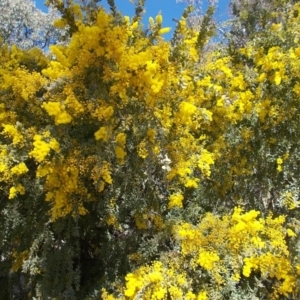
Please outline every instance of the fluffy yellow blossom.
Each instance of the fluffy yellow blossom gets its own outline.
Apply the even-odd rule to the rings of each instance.
[[[179,117],[182,123],[187,125],[192,123],[191,118],[192,115],[197,111],[197,107],[189,102],[183,101],[179,106],[180,111],[179,113]]]
[[[116,138],[116,143],[118,144],[122,147],[124,147],[126,143],[126,134],[124,133],[119,133]]]
[[[62,124],[66,124],[71,122],[72,121],[72,117],[65,111],[62,111],[60,114],[55,116],[55,124],[57,125]]]
[[[185,187],[190,188],[197,188],[198,186],[199,179],[197,178],[194,179],[188,178],[186,182],[185,183]]]
[[[111,184],[112,184],[113,180],[112,181],[110,167],[109,163],[105,162],[103,162],[103,164],[101,168],[100,175],[101,173],[101,176],[106,183]]]
[[[126,152],[121,147],[117,146],[115,149],[115,153],[117,158],[122,160],[126,156]]]
[[[136,20],[131,26],[131,30],[134,30],[138,28],[139,24]]]
[[[17,165],[12,168],[11,169],[10,171],[12,175],[19,175],[19,176],[28,172],[29,171],[25,163],[23,162]]]
[[[168,208],[170,209],[174,207],[177,207],[182,208],[183,206],[182,202],[184,198],[182,194],[178,193],[174,193],[176,194],[172,194],[169,198]]]
[[[67,24],[65,19],[61,18],[60,19],[56,19],[53,23],[53,27],[54,26],[57,28],[65,28]]]
[[[166,28],[161,28],[158,32],[159,35],[162,35],[170,32],[171,31],[171,27],[164,27]]]
[[[137,149],[138,155],[142,158],[146,158],[149,154],[147,149],[147,145],[145,141],[143,141],[138,145]]]
[[[8,124],[4,124],[6,125],[3,125],[4,130],[3,128],[2,134],[7,135],[13,139],[13,144],[17,144],[22,143],[24,138],[23,137],[21,133],[19,133],[19,132],[15,126]]]
[[[96,131],[94,135],[96,140],[101,140],[101,139],[106,142],[107,142],[110,136],[110,131],[108,127],[103,127],[105,126],[101,127],[100,128],[97,132]]]
[[[25,189],[23,185],[19,184],[16,186],[14,186],[10,188],[9,193],[9,199],[12,199],[16,197],[19,192],[20,195],[24,195],[25,193]]]
[[[151,282],[153,283],[158,282],[163,280],[163,277],[161,273],[157,271],[155,271],[150,273],[149,273],[148,277],[150,281]]]
[[[206,291],[201,291],[198,295],[196,299],[199,300],[208,300],[209,299],[207,295]]]
[[[287,235],[290,237],[296,237],[297,236],[293,230],[289,229],[287,229]]]
[[[35,135],[33,144],[34,148],[29,154],[31,156],[35,158],[38,162],[42,162],[49,153],[51,149],[49,145],[44,141],[43,140],[41,135]]]
[[[124,20],[127,25],[130,23],[130,17],[128,16],[124,16]]]
[[[283,168],[282,169],[283,159],[281,158],[277,158],[276,163],[277,161],[277,170],[278,172],[282,172]]]
[[[11,199],[15,198],[17,194],[17,190],[16,187],[11,187],[9,191],[9,199]]]
[[[71,122],[72,120],[72,118],[69,114],[65,109],[64,105],[61,104],[57,102],[44,102],[42,105],[42,106],[47,112],[50,116],[54,116],[56,125],[63,124],[67,124]]]
[[[210,166],[214,164],[214,155],[205,149],[204,150],[203,149],[199,158],[198,165],[198,167],[202,172],[204,176],[209,177],[211,174]]]
[[[0,163],[0,172],[5,172],[7,169],[7,165],[5,163],[1,162]]]
[[[56,152],[59,152],[60,150],[60,145],[56,139],[54,138],[52,138],[49,142],[49,147]]]
[[[282,24],[280,23],[275,23],[271,25],[271,30],[275,32],[280,31],[282,28]]]
[[[213,268],[215,262],[219,261],[220,259],[217,253],[208,251],[204,251],[200,250],[199,253],[199,257],[197,261],[198,264],[205,269],[210,270]]]
[[[155,142],[156,130],[152,129],[148,129],[147,132],[147,136],[150,141],[150,142],[154,143]]]
[[[52,169],[51,165],[47,164],[43,165],[44,164],[40,164],[37,169],[36,174],[37,177],[44,177],[53,171],[53,167]]]
[[[56,139],[54,138],[51,139],[49,143],[47,143],[44,139],[42,135],[35,135],[33,144],[34,148],[29,154],[31,156],[35,158],[38,162],[42,162],[50,152],[52,148],[55,152],[59,152],[60,150],[60,146]]]
[[[140,280],[138,276],[132,273],[128,273],[125,278],[126,282],[126,288],[124,294],[125,296],[129,297],[133,297],[138,289],[139,289],[143,286],[143,282]]]
[[[118,159],[120,164],[122,164],[124,163],[124,159],[126,155],[125,147],[126,141],[126,134],[124,133],[120,133],[116,136],[116,140],[117,146],[115,148],[115,154]]]
[[[161,14],[160,14],[156,16],[156,20],[157,24],[162,24],[163,20],[163,18]]]
[[[108,120],[113,116],[114,112],[114,108],[111,106],[106,107],[105,109],[101,109],[100,114],[104,119]]]

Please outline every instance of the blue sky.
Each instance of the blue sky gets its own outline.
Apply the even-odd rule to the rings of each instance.
[[[181,17],[182,13],[186,6],[186,4],[182,3],[176,3],[176,0],[146,0],[146,13],[143,19],[143,24],[147,27],[148,23],[148,19],[150,16],[155,17],[161,11],[163,18],[163,27],[171,27],[173,30],[177,24],[171,19],[178,19]],[[230,0],[219,0],[218,7],[216,11],[216,17],[219,21],[223,21],[228,19],[229,9],[229,4]],[[115,0],[116,5],[123,15],[133,16],[135,8],[133,4],[128,0]],[[47,9],[44,5],[45,0],[36,0],[36,6],[41,9],[45,11]],[[107,7],[107,0],[103,0],[99,3]],[[203,11],[207,6],[207,0],[203,0]],[[169,35],[164,35],[167,40],[171,37],[172,31]]]

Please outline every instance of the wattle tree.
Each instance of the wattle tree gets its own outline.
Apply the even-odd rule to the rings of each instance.
[[[38,48],[25,49],[13,44],[2,44],[0,51],[0,184],[2,195],[0,206],[0,280],[3,292],[0,299],[131,299],[298,299],[300,285],[299,228],[299,112],[298,108],[300,57],[299,37],[300,5],[291,1],[274,1],[276,16],[269,16],[263,29],[248,35],[244,43],[236,44],[238,33],[234,26],[246,22],[243,14],[236,14],[231,30],[226,33],[227,43],[209,41],[215,32],[214,7],[210,6],[198,26],[191,26],[188,19],[194,8],[188,7],[178,22],[171,42],[162,37],[171,29],[163,26],[163,15],[151,17],[146,31],[141,24],[143,1],[138,1],[135,17],[122,16],[113,1],[108,1],[111,9],[110,14],[94,1],[79,3],[69,1],[49,0],[49,4],[61,14],[52,24],[71,38],[59,38],[49,46],[50,56]]]

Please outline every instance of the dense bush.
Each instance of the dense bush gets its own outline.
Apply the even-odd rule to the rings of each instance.
[[[118,13],[113,1],[109,1],[112,13],[107,13],[93,1],[81,6],[77,3],[52,0],[50,4],[62,14],[54,23],[56,27],[69,32],[71,41],[50,46],[51,55],[47,56],[37,48],[22,50],[14,45],[2,45],[0,59],[0,163],[2,199],[0,206],[0,241],[1,245],[0,280],[3,291],[0,299],[219,299],[274,299],[299,297],[300,250],[299,237],[299,109],[300,5],[289,1],[274,1],[272,13],[264,27],[254,27],[242,44],[235,43],[240,32],[234,25],[226,35],[227,43],[211,45],[209,41],[215,29],[212,5],[197,27],[189,27],[187,20],[192,8],[188,7],[178,22],[172,41],[165,41],[162,36],[171,29],[164,28],[162,15],[149,19],[149,29],[143,30],[141,23],[141,8],[144,1],[139,1],[134,18],[124,17]],[[240,7],[232,24],[242,26],[245,22],[245,10]]]

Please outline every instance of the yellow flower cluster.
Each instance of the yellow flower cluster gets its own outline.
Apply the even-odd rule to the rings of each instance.
[[[191,288],[187,279],[187,274],[184,272],[176,272],[177,270],[171,267],[169,268],[165,267],[160,261],[154,261],[153,264],[139,268],[135,272],[127,274],[125,278],[126,284],[123,295],[119,297],[114,297],[113,295],[109,295],[105,289],[102,290],[102,299],[107,300],[116,300],[135,299],[138,295],[145,299],[162,300],[168,297],[172,299],[201,300],[209,300],[206,291],[201,291],[197,293],[192,292]]]
[[[294,266],[290,258],[286,243],[286,236],[295,237],[296,235],[292,230],[284,228],[285,217],[281,216],[274,218],[270,216],[265,219],[257,219],[259,212],[254,210],[244,213],[241,208],[236,208],[231,216],[225,216],[221,219],[208,213],[196,227],[186,223],[179,226],[175,227],[176,234],[180,241],[183,256],[188,256],[192,255],[191,266],[198,264],[205,269],[212,272],[211,275],[216,284],[226,281],[218,272],[226,269],[229,275],[233,268],[235,274],[239,274],[242,270],[242,275],[248,278],[253,270],[261,271],[261,277],[257,276],[257,280],[265,278],[276,278],[273,295],[282,295],[286,296],[294,293],[297,288]],[[234,275],[234,280],[239,282],[239,276]],[[243,257],[243,265],[239,260]],[[218,267],[213,267],[217,261]]]
[[[217,253],[209,251],[201,251],[200,249],[199,253],[199,257],[197,261],[198,264],[202,267],[207,270],[212,270],[212,269],[214,266],[214,262],[216,262],[220,260],[220,259]]]
[[[33,99],[38,91],[45,85],[46,85],[47,81],[40,73],[34,72],[30,72],[26,69],[20,68],[15,71],[14,76],[10,76],[9,79],[7,78],[6,82],[11,85],[15,95],[16,95],[17,99],[21,96],[23,100],[28,101]]]
[[[283,198],[283,205],[289,209],[290,210],[292,210],[298,208],[300,206],[300,202],[298,198],[298,193],[293,192],[289,191],[285,191],[287,192],[283,192],[281,197]]]
[[[12,168],[11,169],[10,171],[12,175],[17,175],[19,176],[28,172],[29,171],[25,163],[23,162],[17,165]]]
[[[155,142],[155,137],[157,133],[156,134],[156,130],[155,130],[151,128],[147,130],[147,136],[150,142],[153,143]]]
[[[276,163],[277,161],[277,170],[278,172],[282,172],[282,166],[283,162],[282,158],[277,158]]]
[[[96,140],[101,140],[101,139],[106,142],[107,142],[110,136],[110,131],[111,131],[109,127],[100,127],[100,128],[97,132],[96,131],[94,135]]]
[[[58,102],[44,102],[42,105],[42,106],[47,112],[50,116],[54,116],[56,125],[62,124],[66,124],[71,122],[72,120],[72,118],[69,113],[65,110],[65,106]],[[81,111],[81,106],[75,104],[75,106],[76,110]],[[77,106],[79,107],[77,110]],[[71,101],[70,98],[69,101]]]
[[[60,150],[60,146],[56,139],[54,138],[50,139],[49,142],[44,141],[44,137],[41,135],[35,135],[33,144],[34,148],[30,153],[29,151],[29,155],[35,158],[38,162],[42,162],[50,152],[51,149],[55,151],[55,152],[59,152]]]
[[[13,139],[13,144],[19,144],[23,142],[24,140],[23,136],[18,130],[16,127],[10,124],[4,124],[2,134],[7,135]]]
[[[229,286],[236,286],[242,280],[249,280],[252,273],[266,297],[277,299],[281,297],[291,297],[298,292],[297,279],[297,273],[300,266],[294,264],[287,247],[286,242],[287,237],[294,239],[297,235],[290,229],[286,229],[284,223],[286,219],[282,216],[275,218],[269,217],[257,219],[259,212],[254,210],[244,213],[241,208],[236,208],[232,215],[226,215],[221,218],[210,213],[205,215],[197,226],[187,223],[174,226],[174,236],[181,248],[181,252],[174,251],[161,255],[161,260],[153,262],[153,264],[140,267],[125,277],[126,283],[120,296],[116,298],[103,290],[103,299],[134,299],[138,295],[144,299],[166,299],[166,294],[172,299],[223,299]],[[209,279],[201,281],[201,275],[199,278],[199,266],[206,275]],[[273,288],[263,286],[268,279]],[[190,284],[197,278],[197,285]],[[262,240],[261,244],[256,242]]]
[[[124,164],[124,159],[126,155],[125,147],[126,141],[126,134],[124,133],[119,133],[116,137],[116,142],[117,146],[115,148],[115,154],[118,159],[118,161],[120,165]]]
[[[66,98],[64,104],[71,110],[72,110],[74,115],[82,114],[84,111],[84,106],[79,102],[72,89],[71,86],[69,86],[64,89],[64,93],[66,96]],[[64,124],[66,123],[61,123],[62,117],[57,117],[58,121],[57,124]],[[51,114],[47,111],[49,114],[49,115]]]
[[[95,166],[92,170],[91,175],[91,177],[93,180],[98,192],[102,192],[104,190],[106,182],[108,184],[112,184],[113,181],[111,177],[111,167],[109,163],[105,161],[104,161],[100,167],[99,166]]]
[[[168,208],[171,209],[171,208],[176,207],[182,208],[183,206],[182,201],[184,200],[184,196],[183,195],[179,193],[174,193],[176,194],[172,194],[169,198]]]
[[[113,116],[114,112],[114,108],[112,106],[108,106],[102,105],[100,107],[96,108],[94,112],[92,112],[92,116],[97,117],[99,121],[104,120],[102,119],[108,120]]]
[[[144,140],[143,139],[137,147],[137,150],[138,156],[144,159],[148,157],[149,153],[147,147],[147,142]]]
[[[210,166],[214,164],[214,155],[206,150],[207,149],[203,149],[202,153],[200,155],[198,163],[198,167],[202,172],[204,176],[208,177],[211,175]]]
[[[18,185],[11,187],[9,191],[9,199],[12,199],[16,197],[19,192],[20,195],[24,195],[25,193],[25,189],[23,185],[19,184]]]
[[[7,113],[5,111],[5,105],[2,103],[0,103],[0,123],[1,121],[0,125],[1,124],[5,123],[7,117]]]
[[[62,163],[52,167],[49,173],[44,173],[46,177],[46,183],[43,190],[48,191],[45,198],[46,201],[52,201],[53,205],[51,211],[51,215],[53,222],[57,219],[67,215],[73,212],[73,213],[81,215],[85,215],[87,211],[83,206],[82,200],[78,200],[82,191],[80,183],[79,175],[79,171],[77,167],[73,166],[65,167]]]
[[[142,34],[138,21],[125,17],[123,21],[116,26],[112,17],[100,9],[97,13],[94,24],[85,25],[82,21],[77,21],[78,31],[74,33],[69,44],[65,47],[56,45],[50,48],[57,59],[49,64],[47,69],[43,70],[43,74],[51,79],[68,78],[70,83],[66,83],[63,91],[67,99],[63,103],[60,95],[48,102],[44,102],[42,106],[50,115],[55,117],[55,124],[68,124],[75,114],[78,104],[82,105],[82,114],[84,119],[89,120],[90,115],[102,123],[94,134],[96,140],[107,142],[107,148],[114,141],[109,139],[124,131],[133,133],[134,146],[139,157],[148,158],[152,152],[157,159],[162,149],[166,149],[172,162],[172,171],[167,175],[170,180],[179,180],[182,185],[189,188],[198,188],[200,179],[193,175],[197,172],[197,164],[206,178],[210,173],[210,167],[214,162],[213,152],[205,152],[203,148],[203,141],[196,138],[203,122],[209,127],[213,114],[210,109],[203,107],[203,97],[205,91],[195,90],[192,85],[200,71],[193,68],[198,55],[196,42],[198,35],[187,27],[185,20],[181,19],[183,38],[182,45],[188,45],[188,49],[178,47],[179,54],[183,56],[186,63],[184,67],[169,58],[172,54],[170,43],[164,41],[160,35],[164,33],[169,29],[161,28],[162,16],[158,15],[155,20],[150,21],[157,43],[149,43],[149,38]],[[91,66],[103,70],[102,83],[108,85],[109,99],[99,95],[92,101],[75,96],[75,90],[86,90],[88,86],[77,80],[86,74],[85,70]],[[119,163],[123,164],[125,158],[128,154],[123,145],[115,140],[114,153]],[[151,121],[151,129],[145,129],[141,135],[140,123]],[[174,142],[167,146],[166,134],[171,135]],[[225,59],[223,65],[224,74],[230,72]],[[91,76],[90,81],[97,86],[98,79]],[[140,115],[136,120],[132,116],[136,114]],[[135,41],[129,43],[134,35]]]

